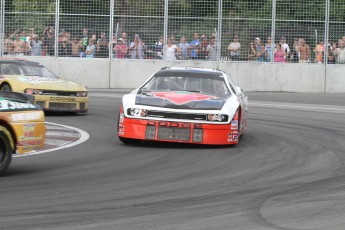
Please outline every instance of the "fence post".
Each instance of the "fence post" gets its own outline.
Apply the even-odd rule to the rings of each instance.
[[[3,57],[4,50],[3,46],[4,48],[4,41],[5,37],[4,30],[5,32],[4,27],[5,13],[4,15],[5,7],[5,0],[1,0],[0,11],[0,23],[1,21],[0,28],[0,34],[1,32],[0,40],[1,38],[0,45],[0,57]]]
[[[272,43],[271,44],[272,48],[271,46],[271,50],[270,53],[271,51],[270,57],[271,55],[271,61],[269,62],[274,63],[274,52],[276,41],[275,35],[276,25],[276,0],[272,0],[272,18],[271,39]]]
[[[56,0],[56,4],[55,19],[55,35],[54,33],[55,38],[55,42],[54,46],[55,48],[54,57],[57,58],[58,56],[59,49],[58,48],[59,31],[59,20],[60,20],[59,16],[59,12],[60,0]]]
[[[217,41],[216,42],[217,51],[217,55],[216,59],[218,63],[217,64],[218,67],[219,65],[221,54],[221,44],[222,26],[222,0],[219,0],[218,5],[218,30],[216,36]]]

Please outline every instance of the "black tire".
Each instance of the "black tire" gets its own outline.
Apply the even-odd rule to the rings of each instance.
[[[2,85],[0,89],[0,90],[5,91],[12,91],[12,89],[10,85],[6,83]]]
[[[126,144],[137,144],[141,141],[140,140],[127,138],[121,137],[120,136],[118,137],[120,141]]]
[[[9,166],[11,162],[12,158],[12,155],[14,151],[13,147],[13,140],[10,133],[5,127],[1,126],[0,127],[0,176],[3,175]]]

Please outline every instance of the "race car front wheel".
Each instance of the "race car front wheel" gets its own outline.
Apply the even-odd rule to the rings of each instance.
[[[10,133],[5,127],[1,126],[0,127],[0,175],[3,175],[9,166],[11,162],[13,151],[12,144],[14,143],[11,143],[12,140],[10,136],[11,135]]]
[[[12,91],[11,86],[8,84],[3,84],[0,88],[0,90],[5,91]]]

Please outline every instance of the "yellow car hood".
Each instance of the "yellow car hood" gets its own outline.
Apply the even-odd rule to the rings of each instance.
[[[18,86],[20,85],[24,88],[42,89],[45,90],[58,90],[77,91],[86,91],[85,87],[82,86],[76,83],[71,82],[57,77],[55,78],[51,78],[35,76],[25,76],[19,75],[21,76],[7,76],[6,78],[14,83],[15,82]]]

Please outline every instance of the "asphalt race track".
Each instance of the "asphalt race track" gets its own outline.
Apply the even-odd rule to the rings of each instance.
[[[156,144],[128,145],[122,144],[115,136],[115,123],[117,118],[121,92],[115,91],[90,91],[90,109],[87,115],[49,114],[46,119],[49,122],[75,127],[89,133],[90,137],[86,142],[73,147],[43,154],[14,158],[8,174],[0,179],[0,230],[28,229],[87,230],[111,229],[130,230],[252,230],[287,230],[291,229],[298,230],[304,229],[345,230],[345,94],[253,93],[249,93],[250,108],[247,133],[240,139],[240,144],[233,147],[220,147]]]

